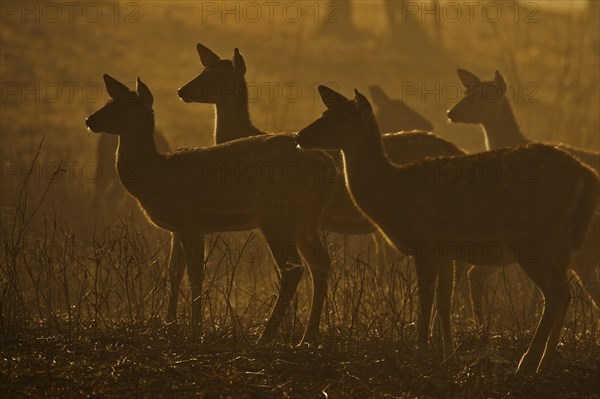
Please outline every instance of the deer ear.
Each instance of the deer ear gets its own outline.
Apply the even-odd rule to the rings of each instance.
[[[129,91],[128,87],[123,84],[110,76],[110,75],[104,73],[103,77],[107,91],[111,98],[116,99],[118,98],[120,94],[125,93]]]
[[[237,48],[234,49],[233,62],[233,68],[235,73],[240,77],[244,76],[246,71],[246,67],[244,59]]]
[[[360,112],[363,117],[368,117],[372,116],[373,112],[372,107],[367,98],[355,89],[354,91],[355,93],[355,100],[354,100],[357,105]]]
[[[324,85],[319,85],[318,88],[319,93],[323,102],[327,107],[327,108],[331,108],[344,102],[349,100],[346,97]]]
[[[137,84],[136,89],[137,93],[143,104],[145,106],[148,108],[151,108],[153,104],[153,97],[149,89],[146,84],[143,83],[139,77],[137,79]]]
[[[466,70],[462,69],[458,69],[457,72],[460,79],[464,86],[468,88],[478,84],[481,83],[481,79],[474,74]]]
[[[376,104],[382,105],[390,102],[390,100],[386,93],[382,90],[380,86],[376,85],[374,85],[369,87],[370,94],[373,101]]]
[[[220,59],[219,56],[203,45],[199,43],[197,45],[197,51],[199,55],[201,62],[203,66],[207,66],[211,64]]]
[[[507,89],[506,83],[503,77],[499,71],[496,71],[495,74],[494,80],[496,85],[499,89],[500,91],[500,95],[504,95],[506,93]]]

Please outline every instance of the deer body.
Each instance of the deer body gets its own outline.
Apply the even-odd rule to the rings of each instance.
[[[484,81],[472,73],[465,70],[459,69],[458,74],[467,91],[463,99],[447,112],[448,118],[453,122],[464,123],[481,124],[483,128],[486,150],[493,150],[532,143],[521,131],[506,93],[506,84],[501,74],[497,71],[494,80]],[[574,254],[571,265],[578,278],[576,280],[580,282],[591,298],[596,307],[600,306],[600,283],[595,271],[600,265],[600,216],[596,214],[581,249]],[[471,301],[477,319],[483,320],[482,302],[484,283],[495,270],[478,269],[472,268],[469,272],[469,285],[471,292]],[[600,173],[600,156],[598,152],[582,150],[563,144],[552,144],[554,145]]]
[[[444,341],[444,353],[447,357],[453,350],[449,305],[452,292],[451,264],[452,260],[496,266],[501,266],[514,261],[518,262],[541,290],[545,298],[545,307],[533,340],[518,366],[520,370],[548,368],[552,362],[569,301],[569,292],[566,272],[571,252],[579,247],[596,206],[600,185],[596,174],[561,150],[539,144],[472,155],[420,160],[402,165],[393,165],[384,152],[380,134],[368,100],[357,91],[354,102],[323,86],[318,88],[328,109],[323,116],[297,133],[297,142],[302,148],[341,149],[343,153],[345,180],[354,201],[400,251],[414,256],[420,297],[419,350],[426,348],[436,276],[439,280],[436,294]],[[531,163],[538,166],[534,181],[523,181],[514,174],[519,165]],[[485,165],[493,165],[499,172],[494,182],[484,174]],[[498,255],[492,258],[485,250],[485,242],[497,245]],[[468,173],[455,174],[457,170]]]
[[[346,180],[356,202],[375,223],[394,237],[393,242],[403,242],[403,251],[409,254],[425,248],[410,248],[411,243],[427,243],[432,248],[447,248],[452,244],[459,244],[454,259],[483,265],[500,266],[511,263],[519,257],[519,249],[525,250],[525,245],[556,223],[555,213],[561,216],[563,206],[573,212],[580,201],[579,196],[557,195],[551,185],[544,187],[525,181],[516,185],[510,168],[520,163],[536,162],[544,158],[564,158],[544,175],[547,179],[555,174],[568,173],[559,169],[570,162],[573,170],[580,166],[570,158],[548,146],[531,145],[508,150],[498,150],[483,157],[477,154],[459,157],[446,157],[433,160],[418,161],[400,166],[394,165],[387,160],[382,150],[368,154],[344,151],[344,160]],[[440,175],[452,173],[457,169],[469,170],[470,165],[479,164],[493,165],[503,172],[504,179],[487,183],[482,171],[472,170],[473,176],[459,179],[427,176],[432,170],[439,171]],[[537,202],[530,205],[547,207],[543,215],[532,213],[524,213],[517,218],[511,216],[528,198],[534,198]],[[484,246],[468,248],[471,242],[488,242],[498,244],[502,251],[499,257],[489,257]],[[384,193],[392,187],[400,185],[406,191],[410,190],[410,195],[402,196],[391,193],[375,200],[373,193]],[[482,223],[479,212],[494,208],[493,220]],[[571,183],[564,188],[579,193],[584,177]],[[469,204],[486,204],[478,209],[466,206],[463,198],[468,198]],[[550,204],[541,194],[553,194]],[[428,211],[411,217],[416,209]],[[547,242],[554,242],[557,237],[550,236]],[[527,224],[528,230],[520,229]],[[377,176],[377,181],[373,182],[373,176]],[[457,184],[462,190],[456,190]]]
[[[294,142],[291,136],[264,135],[250,138],[242,142],[206,148],[201,151],[196,149],[180,150],[164,155],[158,153],[151,145],[143,153],[136,142],[131,143],[124,137],[119,146],[117,166],[123,186],[137,199],[152,221],[160,227],[171,230],[176,226],[189,223],[205,233],[248,230],[256,227],[262,219],[290,218],[294,207],[307,200],[314,188],[302,181],[298,183],[295,176],[285,176],[296,172],[283,169],[286,164],[304,163],[309,159],[315,171],[302,170],[317,180],[327,169],[327,161],[314,152],[300,154],[294,147]],[[282,207],[282,200],[297,199],[287,207]],[[189,188],[187,195],[182,197],[181,187]],[[273,164],[276,159],[287,160],[285,164]],[[241,168],[249,165],[251,169],[245,170]]]
[[[201,295],[204,267],[204,233],[243,230],[258,228],[263,233],[278,266],[280,281],[280,291],[274,308],[259,342],[266,343],[272,340],[295,292],[303,270],[300,256],[304,257],[310,267],[313,280],[313,301],[304,341],[315,340],[326,290],[326,284],[330,263],[327,253],[316,232],[322,210],[331,195],[336,174],[336,168],[331,158],[322,151],[305,151],[298,149],[291,135],[261,135],[209,148],[180,150],[166,154],[159,153],[156,149],[153,136],[154,120],[150,90],[138,79],[137,94],[109,76],[105,75],[107,90],[114,100],[88,118],[86,122],[92,131],[118,134],[117,169],[124,188],[135,197],[153,224],[173,232],[170,265],[171,295],[169,299],[167,319],[174,320],[185,258],[192,288],[192,318],[195,325],[200,325],[202,309]],[[292,165],[293,171],[287,170],[286,165]]]

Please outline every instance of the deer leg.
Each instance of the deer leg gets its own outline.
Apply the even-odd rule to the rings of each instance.
[[[396,248],[388,242],[388,241],[382,233],[378,231],[375,234],[379,242],[380,259],[380,263],[378,271],[380,275],[380,285],[383,287],[382,283],[388,269],[388,265],[397,260],[398,256],[398,252]]]
[[[483,316],[483,302],[485,290],[484,290],[486,281],[496,270],[495,268],[472,265],[467,274],[469,293],[470,300],[473,312],[473,316],[477,324],[482,324],[484,319]]]
[[[277,265],[280,279],[279,284],[279,291],[276,303],[267,322],[266,326],[263,333],[257,342],[258,345],[264,345],[272,342],[295,293],[300,280],[303,274],[304,268],[298,253],[295,240],[290,237],[288,232],[283,232],[277,229],[264,229],[262,230]]]
[[[202,288],[205,268],[204,249],[204,238],[201,234],[197,236],[182,237],[182,247],[187,263],[187,271],[190,282],[192,294],[192,324],[194,331],[201,332],[202,312]]]
[[[541,263],[522,264],[522,267],[539,288],[544,298],[544,308],[533,338],[528,349],[519,362],[517,372],[526,372],[535,370],[543,363],[545,367],[549,367],[554,355],[557,341],[559,337],[569,299],[569,292],[566,275],[566,267],[558,267],[551,259],[546,266]],[[552,340],[549,335],[553,335]]]
[[[537,372],[548,370],[552,367],[556,354],[556,349],[559,342],[562,329],[570,301],[570,293],[566,280],[562,287],[558,286],[558,292],[557,297],[558,305],[557,316],[551,331],[542,357],[537,369]]]
[[[453,291],[455,280],[454,266],[452,261],[443,261],[438,266],[438,279],[436,295],[436,304],[438,316],[441,324],[444,350],[444,359],[446,359],[453,354],[454,348],[451,325],[451,310]]]
[[[414,261],[416,270],[419,299],[420,308],[418,330],[418,348],[416,354],[417,358],[422,357],[427,352],[430,323],[432,311],[435,281],[438,272],[436,263],[428,262],[420,257],[414,257]]]
[[[375,231],[369,236],[373,245],[375,256],[376,265],[375,269],[376,279],[379,285],[383,288],[384,286],[384,281],[385,271],[387,267],[388,262],[386,249],[386,244],[385,239],[382,238],[379,231]]]
[[[596,215],[593,219],[582,246],[573,256],[571,264],[572,270],[576,273],[578,282],[590,298],[594,307],[600,310],[600,276],[598,273],[600,265],[600,247],[598,243],[600,240],[600,216]]]
[[[456,295],[459,295],[459,287],[460,289],[460,302],[464,301],[465,311],[468,314],[472,316],[474,312],[470,296],[470,290],[468,286],[468,271],[474,266],[471,264],[456,260],[455,263],[455,289]],[[463,280],[464,277],[465,283],[459,285],[459,281]]]
[[[382,269],[386,261],[385,256],[384,249],[381,242],[376,232],[369,235],[374,250],[376,265],[375,271],[377,280],[381,284]]]
[[[179,292],[185,266],[185,262],[182,261],[182,254],[183,252],[180,239],[174,232],[171,239],[171,246],[169,264],[170,295],[168,304],[167,315],[167,322],[174,322],[176,318],[177,305],[179,296]]]
[[[591,305],[596,311],[600,310],[599,303],[600,305],[600,282],[596,274],[597,272],[593,270],[591,271],[588,270],[585,274],[579,272],[575,270],[575,267],[570,271],[572,280],[579,286],[583,293],[588,298],[591,303]]]
[[[313,343],[318,340],[320,319],[321,319],[323,305],[327,294],[327,285],[331,264],[331,260],[324,244],[318,235],[318,231],[314,230],[309,232],[299,239],[299,248],[302,255],[309,265],[313,286],[313,292],[311,308],[309,319],[302,343]]]

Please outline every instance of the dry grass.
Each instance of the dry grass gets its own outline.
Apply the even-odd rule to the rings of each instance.
[[[2,22],[0,36],[0,71],[3,89],[0,118],[2,177],[0,210],[0,391],[3,397],[164,397],[251,398],[311,397],[600,398],[600,317],[576,287],[559,349],[561,357],[553,373],[533,376],[514,376],[517,361],[525,349],[539,315],[540,298],[519,268],[508,268],[491,280],[487,291],[489,322],[480,328],[471,321],[463,280],[459,280],[453,315],[458,362],[440,364],[441,341],[434,328],[432,355],[420,364],[411,359],[416,340],[417,303],[414,271],[408,258],[393,259],[384,269],[378,265],[368,240],[327,235],[334,262],[322,324],[323,347],[295,348],[306,323],[310,291],[305,277],[274,347],[259,349],[253,346],[276,294],[276,274],[262,238],[251,232],[209,237],[203,335],[193,338],[190,327],[190,295],[184,283],[177,328],[164,324],[167,285],[168,235],[148,225],[131,201],[108,197],[101,208],[90,209],[95,185],[83,175],[84,166],[92,162],[96,138],[84,130],[83,120],[105,100],[88,101],[80,94],[54,102],[8,95],[6,83],[22,82],[27,85],[72,82],[99,82],[103,72],[128,81],[140,75],[154,92],[158,125],[176,147],[210,144],[213,121],[212,107],[181,104],[174,91],[200,71],[194,45],[199,40],[225,57],[239,46],[248,64],[248,80],[259,84],[297,82],[305,93],[298,102],[285,101],[279,91],[272,102],[265,93],[250,108],[257,126],[271,130],[300,128],[317,116],[323,108],[314,97],[315,83],[335,82],[343,92],[383,82],[391,95],[400,98],[404,81],[427,85],[457,83],[454,70],[462,66],[486,77],[499,68],[511,83],[536,83],[538,102],[513,104],[527,136],[598,149],[599,55],[592,36],[575,11],[559,14],[541,10],[537,25],[503,23],[445,24],[442,47],[430,49],[411,48],[410,40],[387,40],[381,2],[357,2],[356,22],[362,36],[351,43],[314,37],[314,23],[288,24],[199,22],[199,6],[188,2],[139,4],[138,23],[44,23]],[[446,98],[410,96],[406,102],[433,120],[439,133],[473,152],[484,147],[478,127],[446,126],[443,111],[452,103]],[[36,157],[42,136],[45,142]]]

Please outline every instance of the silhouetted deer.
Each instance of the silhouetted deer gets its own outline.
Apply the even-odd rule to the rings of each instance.
[[[208,148],[184,149],[166,154],[159,153],[154,142],[154,128],[153,97],[147,86],[137,78],[137,91],[132,91],[109,75],[103,75],[107,90],[113,100],[87,118],[86,124],[92,131],[118,135],[117,168],[121,182],[128,192],[135,197],[150,221],[162,228],[173,232],[169,269],[171,288],[167,316],[168,321],[175,320],[179,289],[185,265],[182,261],[182,253],[185,257],[192,291],[192,320],[194,326],[199,326],[202,319],[202,288],[204,269],[204,233],[247,230],[257,228],[263,233],[278,266],[280,285],[277,301],[259,343],[264,344],[272,340],[295,292],[303,272],[300,254],[310,266],[313,285],[312,306],[304,340],[313,341],[319,329],[319,321],[326,292],[330,262],[327,251],[319,239],[317,228],[322,210],[331,195],[337,172],[333,159],[321,151],[306,151],[298,149],[292,135],[262,135]],[[286,173],[285,165],[294,165],[295,173]]]
[[[493,81],[483,81],[471,72],[458,68],[458,75],[467,90],[463,98],[446,113],[451,122],[478,124],[482,125],[485,136],[485,145],[488,150],[514,146],[531,143],[520,130],[508,98],[506,94],[507,86],[503,77],[497,70]],[[569,153],[592,168],[600,174],[600,153],[571,147],[561,143],[552,144]]]
[[[255,127],[251,121],[248,108],[248,88],[245,80],[246,64],[239,50],[235,48],[232,60],[223,59],[202,44],[197,44],[197,51],[204,69],[198,76],[178,90],[178,94],[182,100],[188,103],[200,103],[215,104],[216,120],[214,135],[217,144],[249,136],[265,134],[265,132]],[[403,163],[429,156],[452,155],[464,154],[463,152],[450,142],[427,132],[407,132],[384,135],[383,139],[389,156],[394,162]],[[377,231],[353,204],[342,181],[340,181],[335,190],[330,204],[326,208],[320,225],[323,229],[342,234],[369,234]],[[418,123],[423,127],[431,127],[428,122],[422,120]],[[341,159],[338,153],[333,155],[337,160],[341,170]],[[401,109],[404,114],[410,114],[406,106]],[[416,121],[413,114],[411,121]]]
[[[506,94],[507,86],[501,74],[497,71],[493,80],[483,81],[471,72],[459,68],[458,75],[467,90],[463,98],[447,112],[448,117],[452,122],[476,124],[481,124],[484,132],[486,150],[491,150],[531,143],[520,130],[508,98]],[[597,214],[594,219],[581,249],[574,254],[571,266],[584,288],[590,296],[596,307],[600,306],[600,284],[596,270],[600,265],[600,218]],[[469,270],[469,278],[473,308],[478,319],[482,320],[482,302],[484,283],[495,270],[482,268]],[[553,145],[567,152],[600,173],[600,153],[578,149],[560,143]]]
[[[341,149],[343,154],[345,180],[354,201],[360,208],[399,250],[413,256],[416,266],[420,306],[419,327],[419,354],[427,347],[429,327],[436,277],[438,277],[436,299],[443,335],[445,357],[454,353],[450,323],[450,306],[453,286],[452,261],[459,260],[474,264],[500,266],[517,261],[539,288],[545,297],[545,306],[533,339],[519,364],[518,370],[548,369],[553,361],[570,298],[567,277],[567,269],[571,252],[580,246],[598,202],[600,183],[596,173],[563,151],[550,146],[536,144],[469,155],[427,159],[395,166],[386,155],[379,130],[369,101],[356,90],[353,101],[324,86],[318,87],[327,109],[321,117],[296,134],[296,141],[302,148],[330,150]],[[533,164],[536,174],[525,176],[514,174],[519,166]],[[494,247],[493,255],[487,251],[489,243]],[[488,165],[498,173],[488,174]]]
[[[418,130],[433,131],[433,125],[425,118],[409,107],[404,101],[395,99],[390,99],[387,95],[377,84],[369,87],[371,97],[376,107],[376,117],[380,126],[380,130],[384,133],[413,130]]]

